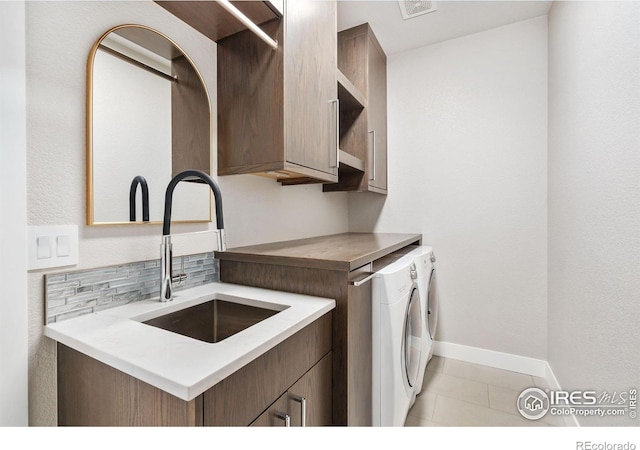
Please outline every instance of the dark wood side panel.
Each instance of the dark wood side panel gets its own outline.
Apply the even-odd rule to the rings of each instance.
[[[366,160],[367,154],[366,140],[367,136],[367,114],[360,110],[343,108],[341,103],[340,116],[340,148],[344,151],[364,161]]]
[[[195,426],[202,425],[202,397],[187,402],[182,400],[68,347],[58,343],[57,348],[58,378],[58,424],[62,426]]]
[[[331,350],[332,341],[331,332],[332,313],[330,312],[225,379],[204,394],[204,424],[222,426],[245,426],[250,424],[274,401]]]
[[[347,394],[348,390],[347,377],[347,345],[348,313],[347,309],[348,291],[348,272],[316,269],[268,264],[250,263],[220,260],[221,281],[290,292],[332,298],[336,300],[336,307],[333,311],[333,404],[334,409],[333,420],[334,425],[347,425]]]
[[[197,169],[211,175],[211,123],[210,108],[207,93],[200,79],[195,70],[184,56],[180,56],[172,61],[173,74],[178,76],[178,82],[171,83],[172,125],[172,176],[187,169]]]
[[[357,287],[349,285],[348,317],[349,325],[347,340],[348,344],[348,383],[349,387],[348,398],[348,414],[349,426],[371,426],[372,422],[372,332],[372,298],[371,281]],[[356,278],[365,274],[366,270],[356,270],[350,273],[350,278]]]
[[[338,68],[347,78],[362,94],[366,96],[368,91],[367,76],[368,56],[366,50],[367,43],[368,23],[339,32],[338,35]]]
[[[219,41],[217,50],[218,122],[218,175],[224,175],[282,169],[284,165],[283,71],[283,50],[281,45],[276,52],[258,38],[250,31],[244,31]],[[283,23],[280,19],[263,24],[262,29],[279,42],[282,42]]]
[[[245,26],[214,1],[183,1],[155,1],[161,6],[212,40],[215,41],[243,30]],[[236,1],[231,3],[255,23],[260,24],[278,17],[263,1]]]

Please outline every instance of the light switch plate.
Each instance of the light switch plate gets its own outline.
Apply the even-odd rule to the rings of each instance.
[[[59,225],[57,226],[30,226],[28,230],[29,239],[28,252],[28,270],[34,270],[48,268],[77,265],[79,260],[78,255],[78,225]]]
[[[36,239],[36,256],[38,260],[43,259],[51,258],[51,241],[49,236],[38,236]]]

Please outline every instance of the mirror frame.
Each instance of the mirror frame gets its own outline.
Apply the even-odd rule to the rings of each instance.
[[[94,209],[95,203],[94,198],[93,165],[93,76],[95,56],[102,41],[111,33],[124,28],[139,28],[155,33],[166,40],[179,50],[191,65],[198,77],[205,91],[209,112],[209,167],[212,172],[212,119],[211,99],[206,85],[200,72],[188,54],[173,40],[163,33],[150,27],[137,24],[122,24],[109,29],[93,44],[87,62],[86,89],[86,192],[86,221],[88,226],[123,225],[162,225],[163,221],[134,221],[95,222],[94,215]],[[212,204],[212,193],[209,191],[209,218],[202,220],[171,220],[175,223],[208,223],[213,221]]]

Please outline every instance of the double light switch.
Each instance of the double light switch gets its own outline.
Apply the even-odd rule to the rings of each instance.
[[[29,226],[29,270],[76,265],[78,264],[78,229],[77,225],[63,225],[59,226]]]

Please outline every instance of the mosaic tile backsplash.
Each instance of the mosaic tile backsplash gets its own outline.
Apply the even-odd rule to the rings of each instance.
[[[52,323],[93,312],[159,296],[160,286],[160,259],[93,269],[44,275],[45,291],[46,323]],[[174,284],[174,291],[210,282],[219,281],[219,265],[212,252],[174,257],[172,263],[174,274],[184,273],[188,276],[184,282]]]

